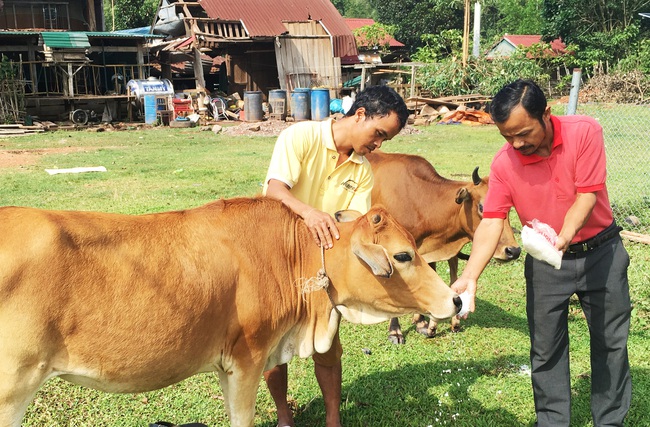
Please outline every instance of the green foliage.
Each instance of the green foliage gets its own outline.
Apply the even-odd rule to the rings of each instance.
[[[4,55],[1,55],[0,64],[0,81],[4,80],[8,80],[13,81],[16,77],[18,71],[17,67],[9,58]]]
[[[614,64],[631,53],[630,48],[637,42],[639,35],[638,12],[643,12],[650,4],[649,0],[626,0],[608,1],[600,0],[595,2],[588,0],[544,0],[542,14],[543,19],[542,34],[544,39],[548,41],[560,37],[566,42],[577,46],[576,55],[579,65],[588,71],[603,64]]]
[[[370,0],[371,5],[377,10],[378,19],[380,22],[396,26],[395,38],[403,43],[413,52],[419,47],[425,46],[421,36],[423,34],[436,34],[446,29],[457,29],[463,27],[463,20],[464,2],[460,0],[404,0],[400,1]]]
[[[485,0],[480,3],[482,3],[481,29],[486,39],[490,40],[497,37],[502,37],[505,33],[514,34],[541,34],[542,21],[541,17],[543,0]]]
[[[395,30],[395,26],[379,24],[380,23],[374,23],[374,24],[361,27],[354,30],[353,32],[360,47],[365,47],[377,50],[383,52],[389,52],[389,46],[390,38],[392,38]]]
[[[650,75],[650,39],[642,39],[634,47],[634,51],[624,58],[618,63],[618,69],[623,72],[638,71],[645,75]]]
[[[104,10],[106,26],[106,30],[120,30],[139,27],[150,26],[156,13],[159,2],[159,0],[104,0]]]
[[[442,30],[439,34],[423,34],[421,38],[424,45],[417,48],[416,52],[412,56],[412,60],[420,62],[434,62],[453,55],[460,55],[462,47],[462,34],[460,30],[456,29]]]
[[[376,19],[377,15],[369,0],[331,0],[334,5],[342,16],[349,18],[371,18]]]
[[[530,58],[527,50],[519,49],[512,56],[487,60],[483,58],[470,60],[467,67],[463,69],[461,62],[456,56],[437,63],[433,63],[422,68],[418,73],[418,81],[424,89],[430,90],[433,96],[446,96],[479,93],[490,95],[495,94],[502,86],[519,78],[528,78],[534,80],[543,87],[548,86],[549,76],[536,60]]]

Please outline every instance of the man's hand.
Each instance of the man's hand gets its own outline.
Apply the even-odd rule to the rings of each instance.
[[[468,312],[464,315],[458,317],[463,319],[467,319],[469,312],[475,312],[475,297],[477,286],[476,281],[471,279],[466,279],[461,276],[460,278],[451,285],[451,289],[458,294],[465,292],[469,295],[469,303]]]
[[[333,247],[334,239],[338,240],[340,236],[336,223],[333,217],[326,213],[313,208],[311,208],[302,215],[304,220],[310,231],[317,245],[329,249]]]

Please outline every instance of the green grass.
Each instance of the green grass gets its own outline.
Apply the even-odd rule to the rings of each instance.
[[[340,333],[344,349],[342,421],[345,426],[530,426],[535,421],[530,379],[525,370],[529,363],[522,259],[511,263],[490,265],[480,280],[477,312],[462,324],[462,333],[452,334],[448,325],[440,325],[438,337],[426,339],[415,332],[407,315],[400,319],[407,341],[405,346],[392,346],[387,340],[387,323],[367,327],[343,322]],[[154,129],[139,131],[94,133],[62,132],[0,140],[0,149],[14,151],[85,146],[86,151],[41,153],[34,163],[12,168],[0,168],[0,205],[23,205],[59,209],[76,209],[131,213],[141,213],[193,207],[216,198],[259,194],[275,137],[234,137],[193,130]],[[178,423],[199,421],[215,427],[227,425],[219,383],[215,374],[201,374],[168,388],[150,393],[114,395],[81,388],[59,380],[51,380],[39,391],[25,418],[24,426],[144,426],[159,419]],[[419,134],[402,135],[385,144],[384,150],[419,154],[429,159],[443,176],[467,179],[476,165],[486,175],[493,155],[503,142],[495,127],[431,126]],[[629,347],[634,386],[633,401],[627,424],[634,426],[650,425],[650,371],[648,330],[650,326],[650,252],[647,246],[631,243],[627,245],[631,258],[630,280],[634,307]],[[588,332],[578,304],[572,303],[570,318],[573,393],[573,426],[590,426]],[[321,394],[313,374],[313,362],[310,358],[291,361],[289,393],[297,405],[296,422],[302,426],[324,426],[324,412]],[[257,404],[256,427],[275,427],[274,407],[265,385],[261,384]],[[47,175],[44,168],[106,165],[108,172],[73,175]],[[438,272],[447,281],[448,267],[442,263]],[[371,355],[364,354],[363,348],[371,349]]]

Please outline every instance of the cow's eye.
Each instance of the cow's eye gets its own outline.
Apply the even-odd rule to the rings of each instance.
[[[394,259],[399,262],[408,262],[412,260],[412,256],[409,253],[405,252],[401,252],[403,253],[398,253],[394,255]]]
[[[479,203],[478,206],[478,212],[482,217],[483,213],[484,208],[482,203]]]

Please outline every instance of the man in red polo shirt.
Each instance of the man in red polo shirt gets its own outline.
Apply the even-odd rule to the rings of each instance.
[[[531,344],[530,357],[537,426],[569,426],[571,402],[568,329],[567,322],[569,299],[574,293],[578,296],[590,329],[592,382],[591,408],[595,426],[621,426],[630,406],[631,386],[627,347],[631,308],[627,275],[629,258],[619,235],[620,228],[614,223],[606,186],[606,160],[602,128],[593,118],[582,116],[552,116],[543,93],[533,81],[518,80],[502,88],[491,102],[491,116],[507,142],[496,154],[491,165],[490,186],[485,200],[483,218],[475,234],[470,258],[461,276],[452,287],[458,293],[466,291],[471,295],[470,309],[473,313],[478,279],[494,252],[509,209],[515,207],[523,226],[536,219],[551,226],[558,234],[555,248],[563,252],[561,267],[558,271],[550,265],[527,255],[525,262],[527,313]]]

